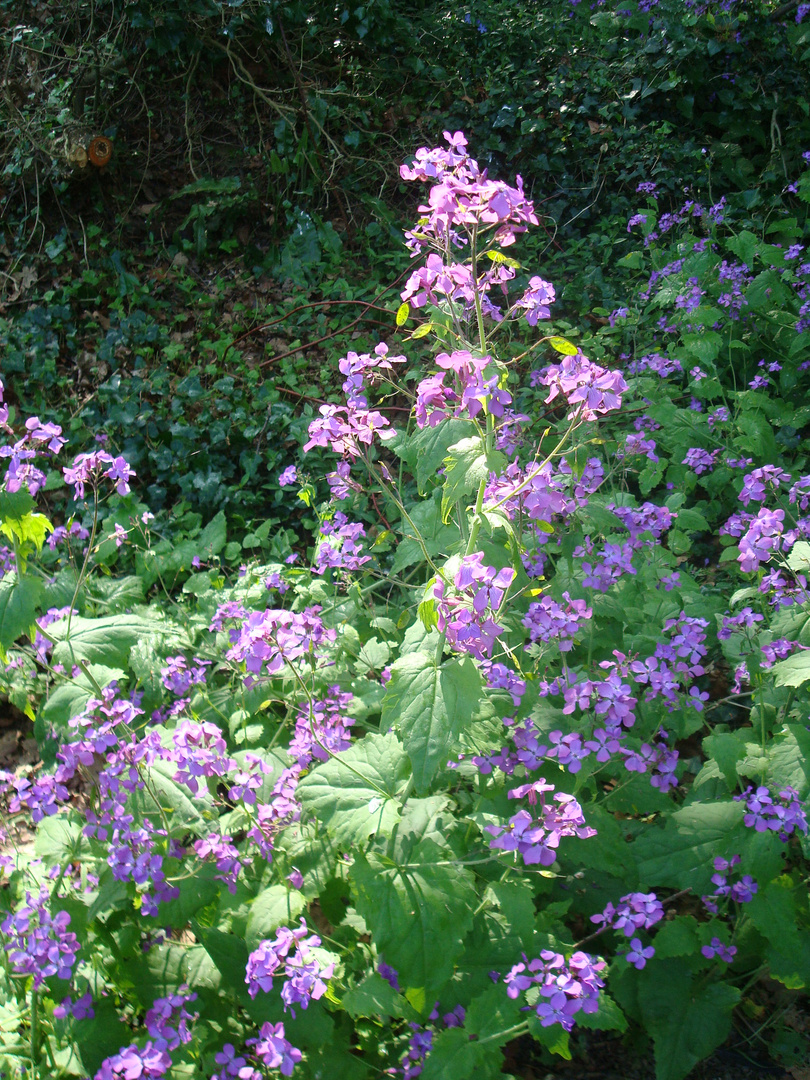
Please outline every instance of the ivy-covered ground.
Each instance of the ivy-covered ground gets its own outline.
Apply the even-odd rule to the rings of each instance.
[[[808,1076],[810,726],[809,722],[810,160],[810,13],[804,4],[624,0],[614,3],[349,5],[74,2],[69,11],[0,2],[3,55],[0,113],[10,134],[0,152],[1,350],[0,673],[0,1072],[10,1078],[417,1077],[648,1077]]]

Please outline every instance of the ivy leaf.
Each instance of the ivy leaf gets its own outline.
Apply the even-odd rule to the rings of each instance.
[[[435,658],[422,652],[401,656],[391,667],[392,677],[387,687],[382,710],[382,727],[397,725],[413,767],[416,790],[419,795],[427,792],[433,779],[446,762],[462,729],[478,708],[483,692],[480,674],[470,658],[450,660],[440,667],[436,665]]]
[[[465,495],[477,491],[482,480],[486,479],[491,472],[500,473],[506,465],[507,459],[500,451],[486,451],[483,440],[477,436],[463,439],[449,447],[448,456],[444,459],[445,473],[445,480],[442,497],[442,522],[447,523],[453,508]]]
[[[414,848],[407,864],[397,865],[374,851],[367,855],[357,852],[350,876],[358,910],[371,931],[376,948],[397,971],[403,989],[423,989],[426,1002],[435,1000],[439,990],[452,975],[455,960],[461,953],[463,940],[471,925],[477,897],[472,874],[462,867],[447,865],[446,851],[426,837]]]
[[[389,836],[399,818],[399,800],[406,786],[410,772],[408,760],[398,737],[391,732],[384,735],[369,734],[345,751],[314,768],[298,785],[297,794],[304,808],[314,814],[335,837],[338,843],[348,845],[364,841],[371,835]]]
[[[666,959],[650,964],[639,973],[639,1003],[645,1027],[653,1037],[656,1067],[656,1080],[682,1080],[698,1062],[708,1056],[725,1041],[731,1029],[731,1014],[741,995],[740,989],[725,983],[700,984],[680,960]]]

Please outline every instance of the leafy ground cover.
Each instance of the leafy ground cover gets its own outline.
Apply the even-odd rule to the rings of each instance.
[[[393,207],[361,220],[362,243],[314,205],[290,207],[287,239],[239,238],[243,177],[190,178],[151,210],[139,253],[79,212],[47,236],[46,259],[16,247],[3,311],[5,479],[0,497],[2,686],[23,736],[5,760],[0,1053],[9,1076],[475,1076],[526,1075],[595,1054],[612,1042],[653,1053],[657,1078],[681,1080],[729,1039],[737,1054],[806,1069],[808,934],[808,503],[807,420],[810,136],[803,142],[802,10],[622,4],[616,11],[549,7],[524,34],[521,8],[455,13],[447,55],[428,34],[424,51],[465,82],[442,144],[410,142],[386,183]],[[540,48],[555,77],[517,92],[509,48]],[[696,145],[667,142],[674,115],[704,121]],[[396,214],[419,216],[398,256],[390,243]],[[717,112],[689,105],[691,90],[712,86]],[[554,196],[534,198],[539,152]],[[605,170],[584,182],[591,139]],[[589,80],[595,53],[616,61]],[[203,33],[204,10],[180,34]]]

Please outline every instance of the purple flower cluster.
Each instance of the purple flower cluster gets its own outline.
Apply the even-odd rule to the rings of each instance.
[[[702,901],[707,910],[714,914],[718,914],[718,906],[716,901],[727,897],[738,903],[744,903],[749,902],[758,890],[758,885],[750,875],[744,875],[736,882],[728,885],[728,875],[741,860],[741,855],[734,855],[728,860],[717,856],[713,861],[714,873],[711,878],[711,882],[716,886],[714,893],[702,896]]]
[[[622,395],[627,389],[627,385],[620,371],[609,371],[589,361],[583,354],[578,352],[575,356],[564,356],[560,364],[549,366],[538,380],[549,388],[547,404],[561,395],[573,409],[568,417],[584,421],[595,421],[598,416],[617,409],[621,406]]]
[[[716,956],[726,963],[732,963],[737,951],[736,946],[728,946],[723,943],[719,937],[713,936],[709,945],[702,946],[701,951],[702,955],[708,959],[712,959]]]
[[[95,1075],[94,1080],[153,1080],[166,1074],[172,1065],[171,1059],[163,1047],[149,1040],[142,1048],[134,1044],[120,1050],[119,1053],[105,1060]]]
[[[82,501],[85,497],[85,484],[96,490],[102,479],[108,480],[120,496],[130,494],[129,479],[136,474],[122,456],[115,457],[104,451],[96,451],[91,453],[83,453],[76,456],[72,467],[64,467],[63,472],[66,483],[73,486],[75,499]]]
[[[190,1014],[184,1007],[197,999],[196,993],[188,993],[188,986],[181,986],[177,992],[166,997],[155,999],[152,1006],[145,1015],[144,1024],[149,1035],[154,1041],[154,1045],[165,1050],[172,1050],[191,1041],[192,1035],[188,1025],[196,1020],[198,1014]]]
[[[371,556],[362,554],[362,546],[358,542],[366,536],[364,525],[357,523],[351,523],[342,512],[336,511],[332,519],[323,521],[320,529],[321,535],[330,538],[318,545],[313,569],[316,574],[325,574],[328,569],[339,569],[350,572],[356,571],[371,560]]]
[[[735,801],[744,801],[746,812],[743,823],[759,832],[771,831],[776,832],[782,841],[786,842],[791,834],[797,830],[806,835],[808,831],[808,825],[805,813],[795,789],[788,786],[779,792],[776,800],[772,797],[768,787],[760,786],[755,789],[750,785],[743,794],[734,796]]]
[[[655,893],[630,893],[620,898],[618,906],[608,903],[602,913],[590,916],[591,922],[600,926],[601,930],[611,929],[622,932],[626,937],[631,938],[640,930],[650,928],[664,917],[664,908]]]
[[[300,926],[294,930],[282,927],[278,930],[275,941],[263,940],[248,958],[245,980],[251,997],[255,997],[261,989],[265,994],[272,989],[274,976],[283,975],[285,980],[281,990],[281,997],[285,1010],[289,1009],[295,1018],[293,1006],[298,1004],[305,1010],[311,1000],[318,1000],[327,990],[326,981],[333,975],[334,963],[322,969],[309,950],[321,945],[321,940],[316,934],[306,936],[308,931],[305,921],[302,917]]]
[[[721,450],[707,451],[700,448],[690,448],[682,462],[684,464],[690,467],[696,475],[701,475],[707,472],[711,472],[714,468]]]
[[[740,539],[738,561],[743,571],[750,572],[758,570],[761,564],[769,562],[773,553],[779,550],[782,543],[785,512],[780,509],[773,511],[761,507],[756,517],[749,521],[748,527]]]
[[[445,633],[448,643],[458,651],[467,652],[480,659],[490,656],[496,639],[504,630],[492,617],[498,611],[515,576],[515,572],[510,566],[499,570],[492,566],[483,566],[484,555],[481,551],[463,557],[453,580],[455,591],[449,591],[444,579],[434,579],[428,590],[436,604],[439,631]]]
[[[248,672],[252,675],[258,674],[264,669],[271,675],[298,660],[318,656],[323,647],[336,639],[336,630],[325,627],[319,613],[321,609],[317,605],[308,608],[299,614],[282,609],[269,609],[264,612],[250,612],[236,635],[233,646],[226,655],[229,660],[244,661]]]
[[[514,999],[534,986],[539,987],[540,995],[534,1009],[543,1027],[559,1024],[566,1032],[574,1028],[576,1014],[581,1011],[586,1014],[598,1012],[600,991],[605,985],[600,975],[606,966],[605,962],[580,951],[574,953],[566,960],[564,956],[549,950],[542,950],[540,957],[529,961],[524,953],[524,962],[516,964],[504,978],[508,996]]]
[[[489,847],[506,851],[518,851],[526,865],[540,864],[548,867],[556,861],[556,849],[564,836],[575,836],[582,839],[596,835],[596,830],[586,825],[581,807],[571,794],[560,793],[554,794],[553,801],[559,805],[546,805],[544,793],[554,791],[554,786],[539,780],[508,791],[509,798],[520,798],[527,796],[531,811],[522,809],[504,825],[488,825],[484,828],[493,836]]]
[[[792,476],[777,466],[766,465],[751,471],[744,476],[742,489],[738,499],[747,507],[751,501],[762,502],[766,499],[769,492],[773,493],[779,489],[782,484],[791,484]]]
[[[354,698],[351,693],[341,691],[339,685],[329,686],[326,698],[302,703],[298,711],[294,736],[289,747],[290,756],[296,761],[300,772],[309,767],[313,759],[324,761],[332,755],[348,748],[350,744],[350,729],[355,721],[345,713]]]
[[[62,435],[60,426],[50,422],[44,423],[35,415],[24,422],[25,433],[11,445],[0,445],[0,457],[9,460],[4,482],[6,492],[15,492],[25,487],[34,496],[46,483],[46,474],[32,463],[38,457],[50,458],[58,454],[67,441]],[[4,403],[4,386],[0,380],[0,428],[12,437],[15,433],[9,425],[9,408]]]
[[[165,666],[161,668],[160,675],[163,686],[178,698],[184,698],[193,685],[204,685],[206,680],[206,668],[212,663],[195,657],[191,667],[186,657],[179,655],[167,658]]]
[[[573,648],[574,638],[580,630],[580,622],[591,619],[592,612],[584,600],[572,600],[567,590],[561,595],[566,604],[565,608],[549,596],[544,596],[540,601],[531,603],[522,622],[529,631],[531,642],[543,641],[556,643],[561,652],[568,652]]]
[[[4,945],[12,971],[16,975],[33,975],[33,986],[37,990],[46,979],[55,976],[64,980],[70,980],[79,949],[76,935],[68,930],[72,918],[65,910],[53,915],[49,908],[50,901],[48,888],[43,885],[38,894],[26,892],[26,901],[0,923],[0,930],[6,939]]]

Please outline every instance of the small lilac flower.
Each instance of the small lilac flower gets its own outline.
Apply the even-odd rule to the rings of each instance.
[[[630,943],[630,949],[625,955],[625,959],[638,970],[644,969],[647,961],[656,953],[653,946],[644,947],[642,941],[638,938],[633,938]]]
[[[732,963],[737,950],[735,946],[725,946],[719,937],[713,936],[710,944],[702,946],[701,953],[708,959],[712,959],[716,956],[720,959],[727,963]]]
[[[277,481],[279,486],[282,487],[293,485],[297,482],[297,469],[295,465],[290,465],[280,474]]]

